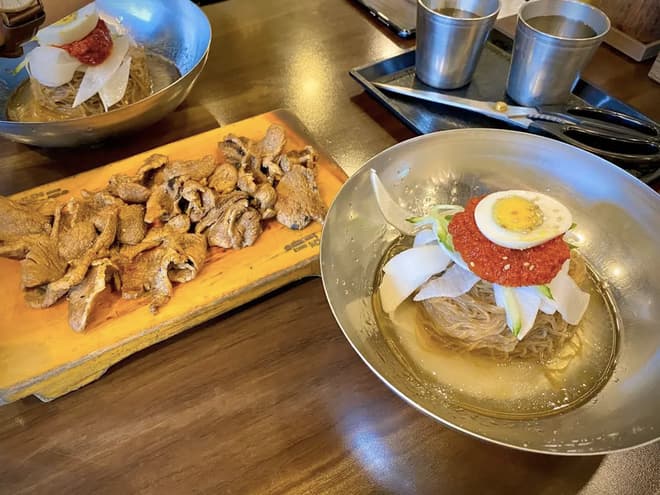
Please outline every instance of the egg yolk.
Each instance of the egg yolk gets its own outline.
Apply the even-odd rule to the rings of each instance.
[[[497,224],[503,228],[515,232],[529,232],[543,223],[543,214],[540,208],[532,202],[519,196],[512,196],[498,199],[493,206],[493,215]]]
[[[68,24],[76,20],[78,15],[77,12],[74,12],[53,23],[53,26],[59,26],[63,25]]]

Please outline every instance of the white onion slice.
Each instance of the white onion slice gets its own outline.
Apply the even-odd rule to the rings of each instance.
[[[92,66],[88,66],[73,104],[74,108],[85,102],[104,87],[119,68],[129,48],[129,40],[125,37],[118,37],[113,40],[113,47],[111,53],[105,61],[98,65]]]
[[[413,300],[418,301],[436,297],[447,297],[454,298],[466,293],[480,280],[480,277],[456,264],[452,264],[443,274],[438,277],[431,280],[424,284]]]
[[[48,46],[40,46],[33,49],[27,56],[27,67],[29,74],[41,84],[48,87],[58,87],[71,81],[75,72],[81,65],[80,61],[70,55],[64,50],[59,48]]]
[[[130,56],[126,56],[119,68],[102,88],[99,92],[99,94],[106,111],[121,100],[126,92],[130,72],[131,60],[132,60]]]
[[[570,260],[567,260],[555,278],[548,284],[557,307],[557,309],[567,323],[574,325],[578,324],[584,315],[588,305],[590,297],[589,294],[582,291],[568,273]]]
[[[87,36],[97,25],[99,18],[94,2],[68,16],[38,31],[36,35],[36,38],[40,45],[61,45],[71,43],[79,40]]]
[[[438,245],[428,245],[406,250],[396,255],[383,267],[384,275],[379,289],[382,305],[385,312],[390,313],[394,312],[399,305],[419,287],[432,276],[445,270],[450,261],[449,257],[445,253]]]

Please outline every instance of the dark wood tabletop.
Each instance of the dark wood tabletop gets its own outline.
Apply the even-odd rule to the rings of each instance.
[[[320,280],[314,278],[297,283],[146,350],[111,368],[100,380],[48,404],[31,397],[0,408],[0,494],[233,493],[318,493],[649,494],[660,493],[660,444],[606,456],[562,457],[531,454],[484,443],[445,428],[404,403],[370,372],[344,338],[327,305]],[[215,32],[208,64],[185,104],[163,121],[139,133],[84,150],[43,150],[0,140],[0,194],[9,194],[123,158],[164,143],[283,106],[295,112],[327,152],[350,173],[376,153],[414,134],[365,93],[347,74],[350,68],[401,52],[413,43],[396,38],[348,0],[231,0],[204,7]],[[636,64],[606,46],[601,48],[584,77],[660,121],[660,86],[646,77],[650,64]]]

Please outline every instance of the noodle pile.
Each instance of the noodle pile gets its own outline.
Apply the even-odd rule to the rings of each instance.
[[[512,358],[533,359],[547,361],[555,357],[568,341],[574,336],[576,327],[567,324],[558,312],[551,315],[539,312],[532,330],[520,342],[507,327],[505,310],[495,305],[491,283],[481,280],[467,293],[455,298],[438,297],[426,300],[421,303],[419,312],[418,339],[422,344],[426,341],[436,342],[451,349],[484,353],[502,359]],[[586,278],[586,267],[582,259],[572,256],[570,274],[579,286]]]
[[[100,96],[96,94],[75,108],[71,108],[74,101],[84,74],[83,72],[77,72],[69,83],[53,88],[44,86],[32,77],[29,82],[31,96],[29,104],[9,108],[9,119],[17,121],[51,121],[77,118],[100,114],[105,112]],[[131,58],[131,65],[127,87],[123,99],[108,109],[110,110],[122,107],[136,102],[150,95],[152,91],[152,82],[148,67],[146,54],[143,48],[137,47],[131,47],[127,53]]]

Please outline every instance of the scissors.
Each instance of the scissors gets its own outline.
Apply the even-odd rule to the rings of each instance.
[[[508,123],[524,129],[540,131],[573,145],[610,160],[625,164],[648,164],[660,162],[660,127],[651,121],[643,120],[612,110],[587,106],[563,106],[529,107],[510,105],[503,101],[483,101],[449,95],[443,93],[374,82],[376,87],[393,93],[473,111]]]

